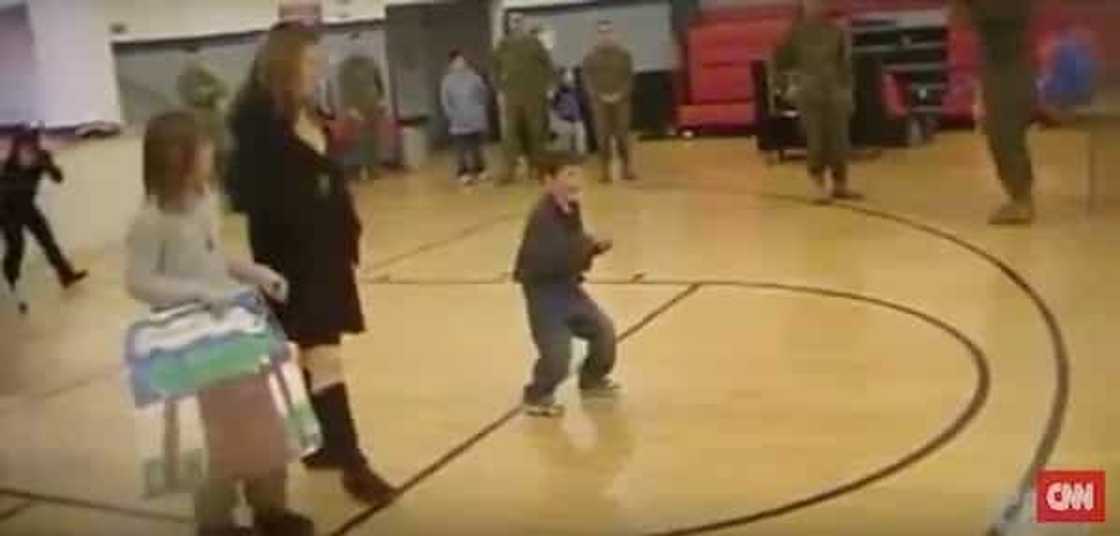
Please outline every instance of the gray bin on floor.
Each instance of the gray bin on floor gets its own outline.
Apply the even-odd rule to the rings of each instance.
[[[426,164],[429,157],[430,149],[427,125],[425,117],[401,123],[401,163],[404,168],[410,170],[418,170]]]

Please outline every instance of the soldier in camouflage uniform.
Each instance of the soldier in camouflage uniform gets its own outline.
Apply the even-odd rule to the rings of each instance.
[[[1019,225],[1032,223],[1034,217],[1033,188],[1033,170],[1027,142],[1027,130],[1031,122],[1035,108],[1034,70],[1030,55],[1028,34],[1031,17],[1033,0],[958,0],[957,7],[970,18],[979,35],[983,54],[982,91],[985,114],[984,126],[990,151],[1000,179],[1010,200],[991,216],[990,223],[997,225]]]
[[[495,52],[497,86],[502,94],[504,111],[503,132],[504,144],[507,160],[506,169],[499,183],[507,184],[513,181],[519,156],[525,155],[530,164],[530,168],[535,168],[537,159],[546,146],[548,127],[546,123],[548,115],[547,93],[555,81],[556,73],[550,56],[539,39],[526,32],[522,15],[514,14],[510,16],[510,34],[503,39]]]
[[[380,173],[379,132],[381,125],[381,107],[384,91],[384,85],[380,69],[375,60],[367,55],[355,54],[345,59],[339,67],[338,76],[340,107],[338,113],[348,116],[360,126],[352,148],[343,158],[344,166],[351,177],[378,178]]]
[[[190,56],[186,66],[177,78],[176,87],[180,100],[185,107],[194,113],[214,141],[217,173],[224,174],[230,148],[227,134],[222,115],[222,106],[229,93],[225,83],[211,72],[200,60],[197,48],[192,48],[187,50]]]
[[[612,22],[602,20],[598,25],[599,43],[586,57],[583,62],[584,81],[589,95],[602,165],[602,182],[610,182],[610,162],[612,154],[612,142],[616,143],[623,168],[623,179],[634,180],[630,142],[631,104],[634,72],[632,55],[617,42]]]
[[[796,79],[795,85],[789,92],[799,111],[807,142],[809,174],[819,191],[818,202],[826,203],[834,199],[860,199],[860,195],[848,188],[848,160],[850,148],[850,117],[854,109],[853,82],[849,40],[845,30],[828,19],[824,0],[803,0],[801,15],[776,53],[774,65],[782,80],[792,73]],[[825,172],[830,170],[832,184],[830,189]]]

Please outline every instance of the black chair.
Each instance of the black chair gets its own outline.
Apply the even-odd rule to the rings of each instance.
[[[752,62],[751,67],[755,99],[755,132],[758,149],[770,158],[775,157],[780,162],[786,160],[786,152],[792,149],[804,148],[806,144],[796,107],[781,96],[772,82],[772,74],[766,61],[759,60]]]

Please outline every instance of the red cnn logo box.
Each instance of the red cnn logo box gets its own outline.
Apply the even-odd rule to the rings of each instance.
[[[1106,517],[1105,488],[1105,471],[1042,471],[1036,477],[1036,521],[1042,523],[1103,523]]]

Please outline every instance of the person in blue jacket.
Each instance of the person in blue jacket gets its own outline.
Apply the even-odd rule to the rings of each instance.
[[[1058,119],[1072,108],[1090,104],[1095,94],[1098,65],[1090,43],[1081,36],[1077,28],[1071,27],[1061,32],[1056,38],[1054,44],[1053,57],[1049,71],[1042,76],[1039,83],[1040,94],[1044,110],[1051,118]]]
[[[441,104],[458,154],[457,175],[462,185],[469,185],[484,178],[486,165],[482,147],[488,128],[488,111],[489,91],[481,76],[474,70],[461,52],[456,50],[450,53],[450,66],[441,83]]]

